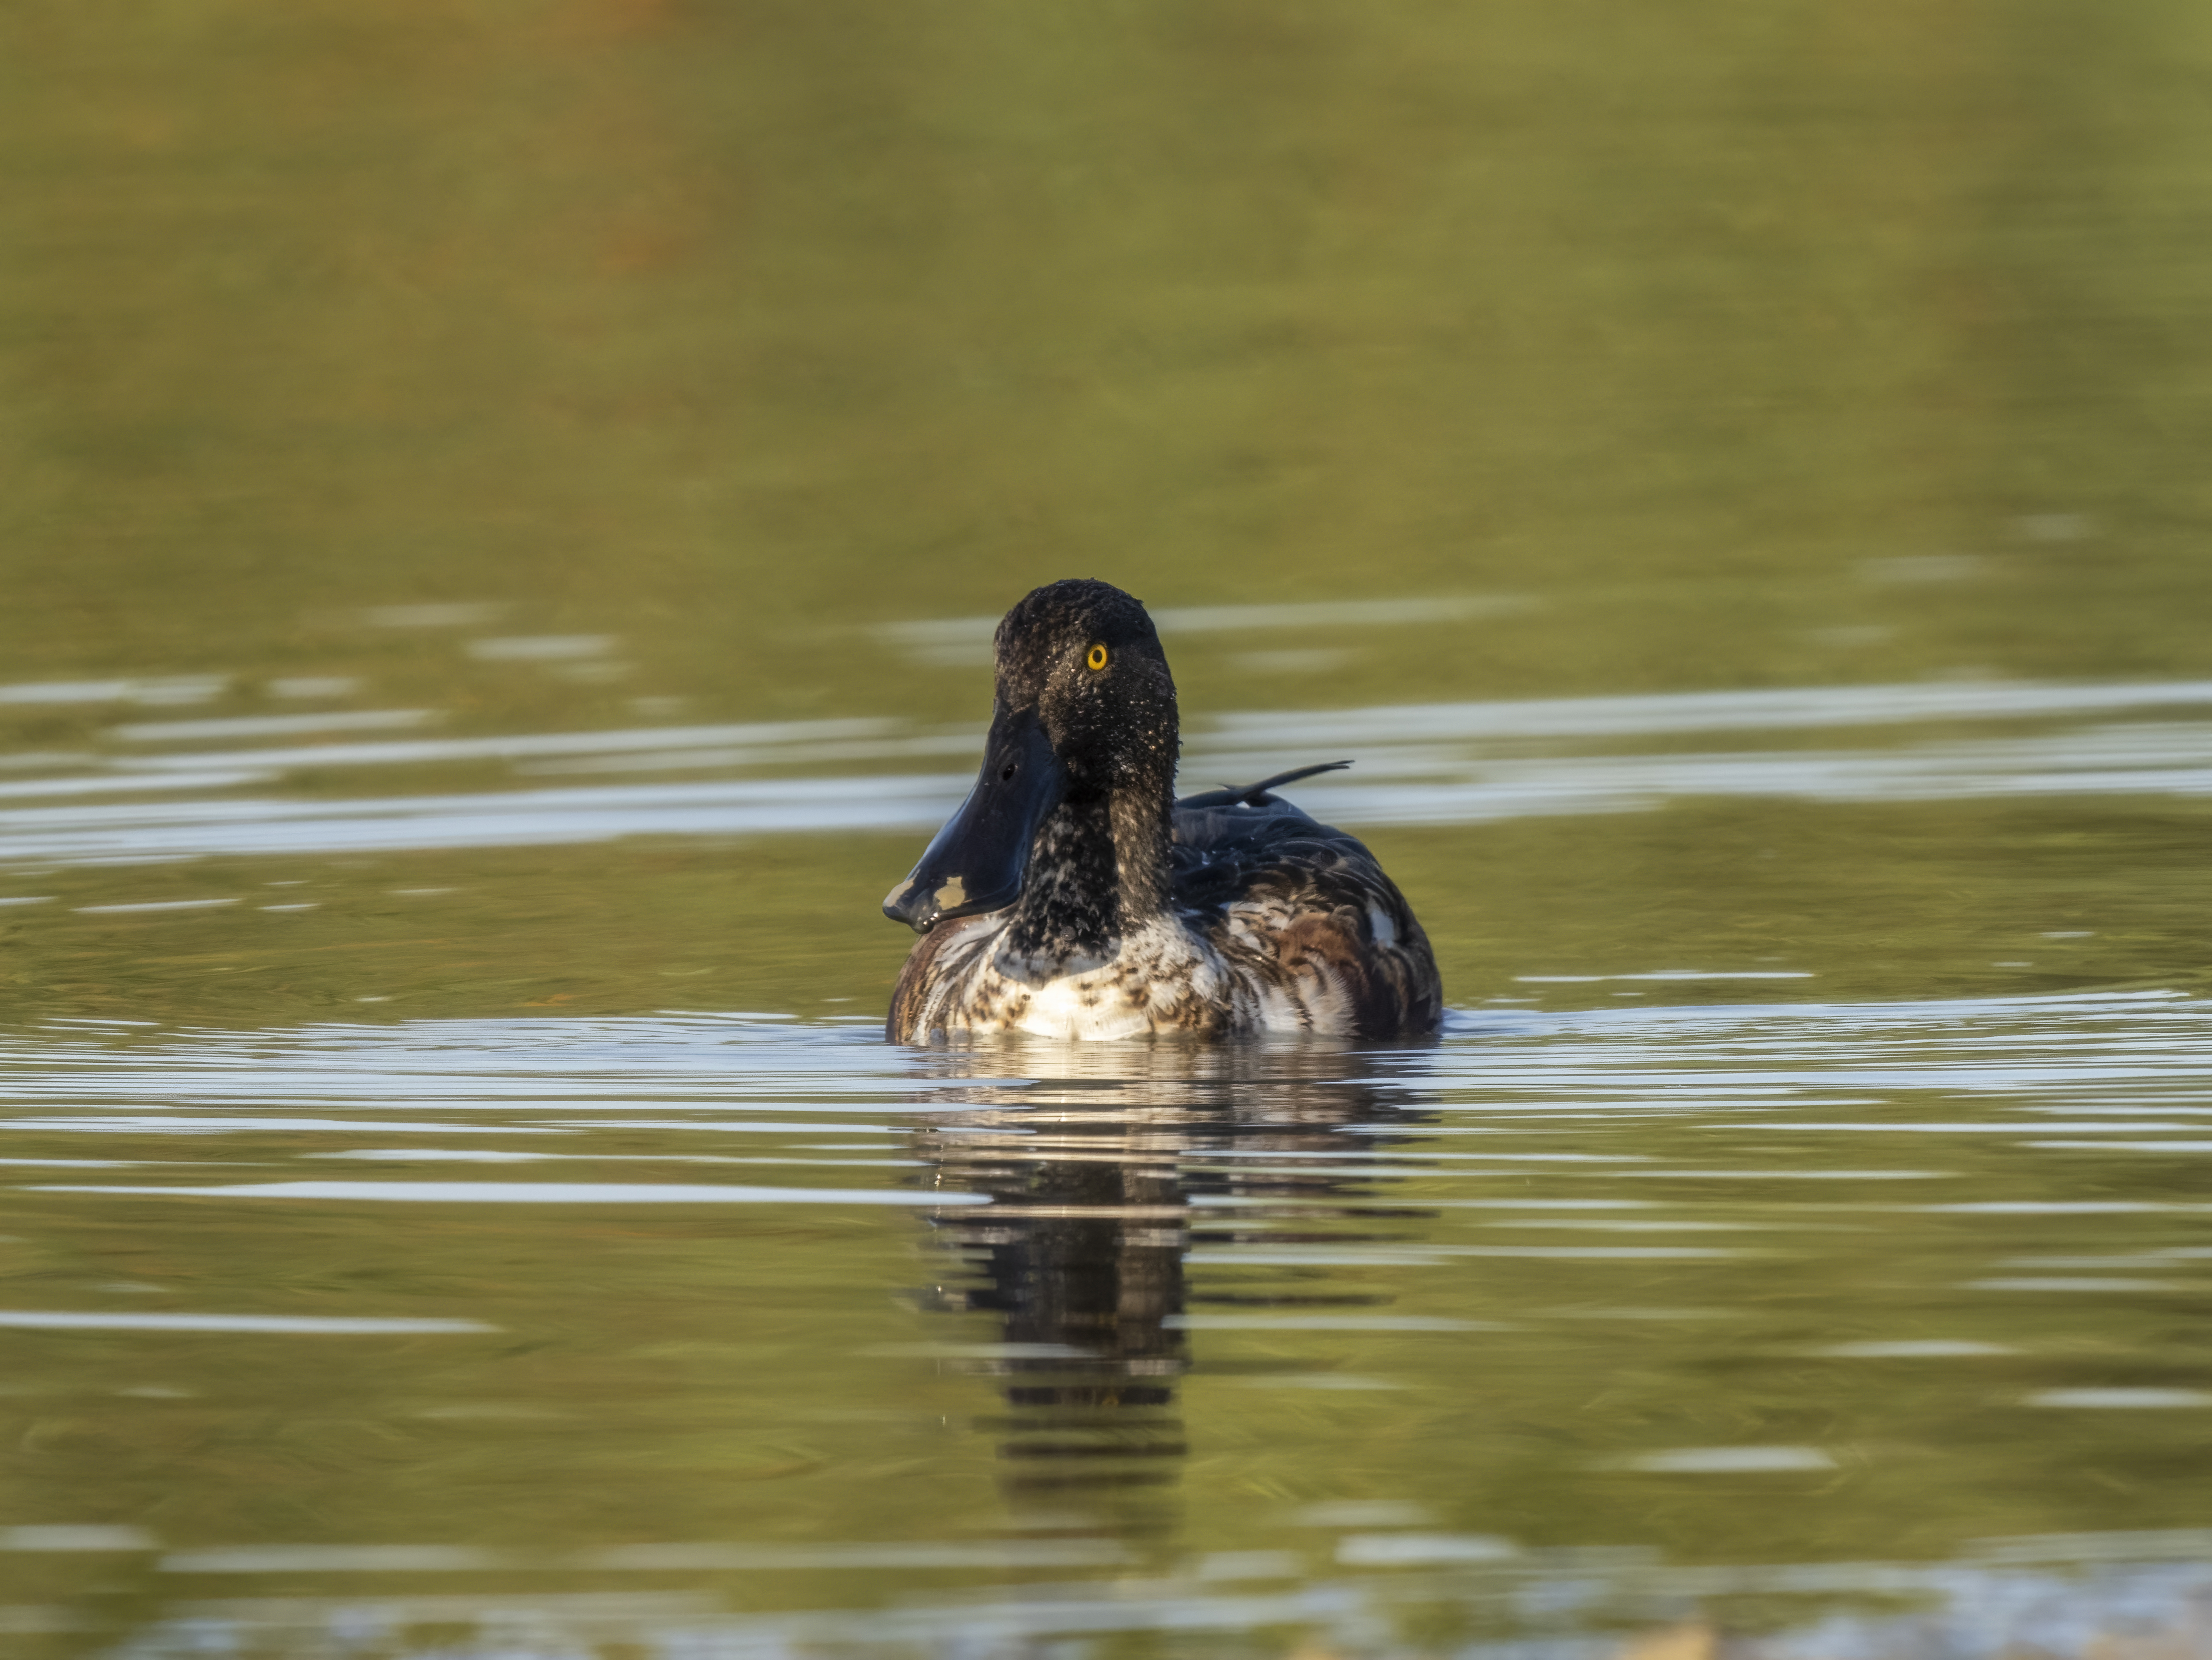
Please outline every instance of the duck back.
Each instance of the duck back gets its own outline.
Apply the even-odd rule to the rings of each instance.
[[[1174,813],[1172,903],[1190,928],[1212,946],[1231,973],[1258,994],[1268,1030],[1310,1030],[1370,1039],[1431,1034],[1441,1023],[1441,982],[1429,941],[1402,895],[1364,845],[1349,833],[1320,823],[1294,806],[1255,786],[1250,792],[1222,791],[1184,800]]]

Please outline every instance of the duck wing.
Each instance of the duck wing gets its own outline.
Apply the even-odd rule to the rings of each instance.
[[[1287,1011],[1297,1025],[1366,1039],[1433,1032],[1441,1018],[1441,986],[1430,944],[1405,899],[1370,852],[1352,835],[1320,823],[1269,792],[1277,785],[1349,763],[1340,763],[1287,773],[1243,789],[1231,787],[1181,800],[1174,815],[1172,902],[1270,1008]]]

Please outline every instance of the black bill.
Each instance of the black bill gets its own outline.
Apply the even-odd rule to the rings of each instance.
[[[1066,778],[1033,708],[994,717],[977,781],[957,812],[938,833],[912,872],[883,902],[885,915],[924,933],[942,921],[1000,909],[1019,897],[1035,831],[1062,799]]]

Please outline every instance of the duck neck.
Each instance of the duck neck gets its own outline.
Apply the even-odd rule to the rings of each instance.
[[[1007,936],[1007,945],[1025,958],[1063,963],[1075,958],[1109,959],[1121,939],[1166,913],[1171,879],[1170,855],[1173,809],[1170,786],[1164,780],[1133,780],[1115,790],[1073,790],[1040,828],[1033,842],[1029,868]]]

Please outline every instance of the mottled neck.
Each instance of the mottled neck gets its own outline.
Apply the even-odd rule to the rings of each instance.
[[[1113,792],[1073,794],[1042,826],[1034,841],[1024,887],[1007,933],[1007,945],[1022,955],[1038,959],[1106,958],[1121,939],[1166,911],[1170,891],[1172,805],[1166,783],[1147,779]]]

